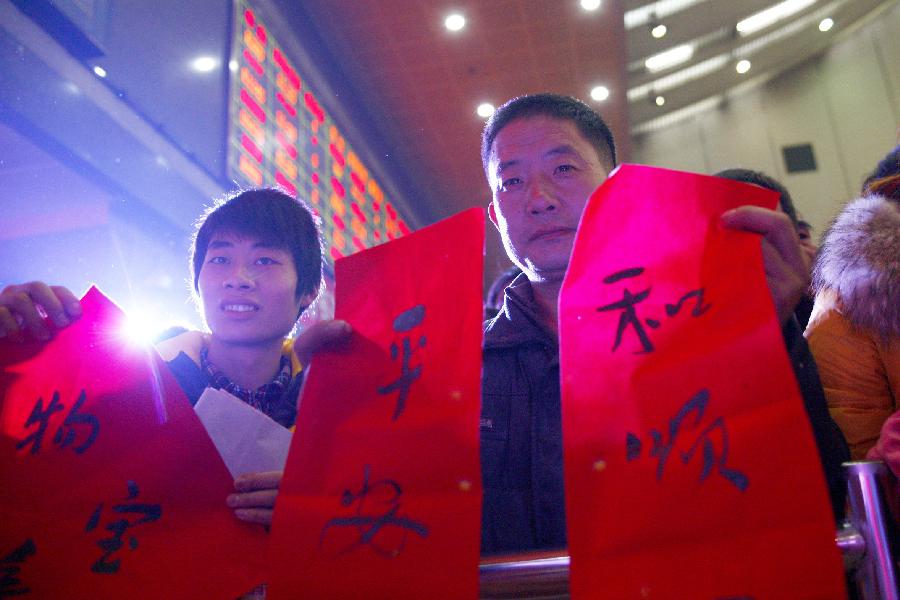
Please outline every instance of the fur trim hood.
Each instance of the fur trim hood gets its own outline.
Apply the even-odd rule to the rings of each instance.
[[[818,254],[813,274],[813,286],[817,293],[829,291],[837,295],[841,310],[854,326],[875,330],[883,338],[900,338],[900,202],[890,200],[882,196],[873,195],[860,198],[847,204],[826,232],[823,244]]]

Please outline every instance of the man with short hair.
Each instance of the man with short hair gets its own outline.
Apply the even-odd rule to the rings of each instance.
[[[488,209],[490,218],[498,229],[509,258],[524,272],[507,287],[503,310],[485,325],[481,431],[481,449],[483,488],[482,554],[561,548],[567,545],[563,481],[557,310],[559,295],[583,208],[593,191],[604,182],[616,164],[615,144],[608,128],[594,110],[576,99],[552,94],[517,97],[499,108],[485,126],[480,154],[493,197]],[[726,213],[721,220],[726,227],[762,234],[767,278],[790,355],[802,389],[836,504],[841,505],[841,462],[846,459],[846,445],[828,415],[815,368],[799,330],[790,315],[808,283],[808,267],[789,217],[781,213],[747,205]]]
[[[318,225],[309,206],[275,188],[244,190],[224,197],[205,212],[197,223],[190,258],[194,290],[210,333],[188,331],[157,344],[157,349],[193,405],[208,386],[227,391],[287,427],[294,426],[300,385],[299,360],[305,364],[319,343],[327,343],[333,338],[346,336],[349,326],[341,321],[316,324],[310,334],[294,341],[289,338],[299,317],[318,295],[322,277],[322,250]],[[50,340],[51,333],[41,314],[41,310],[56,327],[64,327],[81,316],[78,299],[67,288],[34,282],[6,287],[0,293],[0,338],[22,341],[26,333],[39,340]],[[235,492],[226,499],[238,519],[270,526],[281,473],[274,472],[241,474],[235,481]]]

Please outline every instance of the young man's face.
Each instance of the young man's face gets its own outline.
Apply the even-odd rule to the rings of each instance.
[[[507,124],[494,139],[488,163],[488,176],[493,195],[489,210],[490,218],[498,228],[509,258],[527,273],[531,280],[561,280],[568,265],[577,226],[583,209],[591,193],[607,178],[609,170],[595,148],[582,135],[573,122],[544,116],[534,116],[515,120]]]
[[[198,285],[206,322],[213,335],[229,343],[250,345],[282,338],[289,334],[297,318],[301,305],[307,298],[296,298],[297,272],[292,255],[285,249],[265,245],[257,240],[229,233],[217,233],[212,236],[199,274]]]

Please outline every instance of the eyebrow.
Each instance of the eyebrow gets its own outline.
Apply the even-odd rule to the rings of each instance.
[[[564,155],[572,155],[580,158],[580,154],[576,151],[574,147],[568,144],[563,144],[552,148],[544,153],[542,158],[545,158]],[[511,159],[513,160],[504,161],[498,164],[496,172],[499,176],[504,170],[521,163],[520,159]]]
[[[229,248],[234,247],[233,242],[226,240],[212,240],[208,246],[208,250],[211,249]],[[279,249],[284,249],[280,246],[273,243],[258,241],[253,244],[252,248]]]

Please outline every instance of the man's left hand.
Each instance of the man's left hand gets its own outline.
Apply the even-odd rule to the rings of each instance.
[[[790,319],[797,304],[809,286],[810,278],[810,264],[808,256],[802,249],[793,224],[787,214],[755,206],[742,206],[722,214],[722,224],[731,229],[757,233],[763,235],[762,246],[764,265],[767,281],[774,302],[779,321],[783,326]]]
[[[227,505],[233,509],[237,518],[248,522],[261,524],[267,527],[271,526],[275,502],[283,475],[283,471],[269,471],[271,472],[249,473],[241,475],[234,482],[236,492],[227,497]]]

